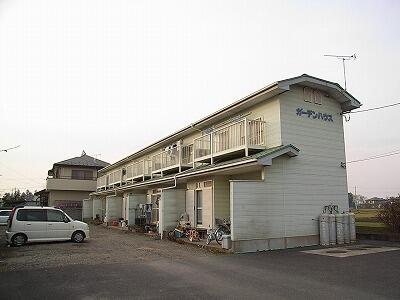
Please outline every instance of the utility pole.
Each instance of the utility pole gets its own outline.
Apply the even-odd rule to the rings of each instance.
[[[358,187],[354,186],[354,198],[353,196],[354,200],[355,207],[357,210],[357,203],[356,198],[357,192],[357,188]]]

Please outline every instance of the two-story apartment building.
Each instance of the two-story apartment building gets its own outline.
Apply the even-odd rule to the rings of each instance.
[[[81,156],[72,158],[55,163],[53,165],[52,169],[48,171],[48,176],[46,180],[46,190],[40,193],[46,193],[46,199],[48,203],[43,203],[46,205],[60,207],[72,217],[79,220],[82,218],[82,201],[89,198],[89,193],[96,191],[96,183],[98,170],[110,165],[105,162],[88,155],[83,151]]]
[[[123,218],[130,223],[134,222],[136,208],[142,203],[153,203],[153,221],[157,223],[161,234],[174,227],[180,215],[186,212],[193,227],[208,229],[216,227],[216,219],[230,219],[233,252],[242,252],[284,248],[318,244],[318,217],[324,205],[333,204],[339,205],[340,210],[348,210],[346,169],[342,165],[346,161],[343,126],[343,113],[361,107],[361,103],[338,84],[304,74],[294,78],[278,81],[235,102],[196,122],[100,170],[96,192],[91,194],[93,201],[93,215],[101,216],[107,221]]]

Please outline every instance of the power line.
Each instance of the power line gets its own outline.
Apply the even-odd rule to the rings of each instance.
[[[400,154],[400,150],[396,150],[391,152],[383,154],[380,154],[366,158],[357,160],[349,161],[345,163],[347,164],[359,162],[371,160],[376,159],[382,158],[386,157]]]
[[[351,114],[364,112],[376,110],[380,109],[394,106],[399,105],[400,105],[400,102],[396,103],[383,106],[372,108],[363,110],[355,111],[345,112],[342,114]]]
[[[8,152],[10,150],[15,149],[21,146],[22,145],[18,145],[18,146],[11,147],[6,149],[0,149],[0,152]]]
[[[30,179],[24,175],[22,174],[18,171],[8,166],[1,162],[0,161],[0,165],[1,165],[14,173],[22,178],[27,179],[25,180],[32,182],[30,183],[39,184],[39,180],[34,180]],[[41,186],[42,182],[42,180],[40,183]]]

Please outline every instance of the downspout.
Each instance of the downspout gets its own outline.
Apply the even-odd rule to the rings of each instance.
[[[171,189],[176,188],[177,184],[177,175],[179,174],[175,174],[174,177],[174,185],[169,187],[163,188],[161,188],[161,191]]]

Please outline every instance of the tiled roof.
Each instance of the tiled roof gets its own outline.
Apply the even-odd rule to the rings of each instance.
[[[66,160],[55,163],[54,164],[54,165],[75,166],[81,166],[90,167],[103,168],[109,165],[109,163],[103,161],[96,158],[90,156],[85,153],[82,154],[84,155],[77,157],[71,158]]]

